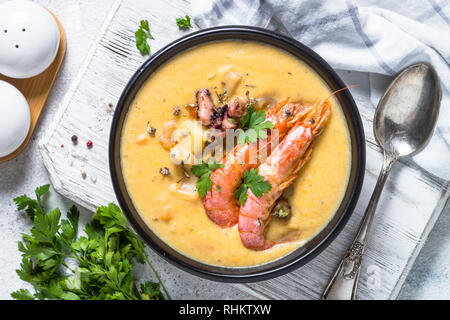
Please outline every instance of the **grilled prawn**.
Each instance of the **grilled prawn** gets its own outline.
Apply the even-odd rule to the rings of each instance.
[[[258,167],[259,163],[259,153],[264,147],[270,155],[271,139],[270,132],[268,138],[264,140],[260,140],[257,144],[250,144],[238,145],[229,153],[225,157],[223,161],[224,167],[217,169],[211,173],[212,189],[208,192],[204,198],[203,203],[207,214],[212,221],[223,228],[234,226],[238,221],[239,211],[239,203],[235,198],[234,193],[241,185],[244,172],[249,169]],[[282,139],[287,133],[307,112],[311,107],[306,107],[300,104],[288,104],[288,98],[285,98],[266,112],[266,120],[271,121],[274,125],[273,130],[278,130],[279,139]]]
[[[277,244],[265,238],[265,233],[266,227],[270,220],[272,209],[283,192],[295,179],[299,171],[309,158],[312,150],[312,143],[314,139],[320,132],[323,128],[331,113],[331,107],[328,100],[324,100],[313,107],[304,118],[306,121],[299,121],[290,131],[268,158],[259,167],[259,173],[267,181],[269,181],[272,187],[270,191],[259,198],[254,195],[250,189],[247,190],[247,199],[244,205],[240,209],[238,224],[238,228],[243,245],[249,249],[258,250],[265,250]]]

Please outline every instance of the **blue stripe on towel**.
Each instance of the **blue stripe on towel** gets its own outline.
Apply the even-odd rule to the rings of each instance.
[[[415,19],[418,21],[423,22],[435,16],[438,12],[431,6],[432,8],[421,14]],[[439,6],[441,7],[445,7],[449,4],[449,0],[444,0],[440,2]]]
[[[397,73],[393,69],[389,67],[387,63],[383,60],[376,50],[373,43],[369,38],[362,28],[358,15],[358,9],[352,4],[351,0],[347,0],[348,11],[351,17],[357,32],[360,36],[364,42],[366,46],[372,53],[372,54],[381,68],[391,75],[395,75]]]
[[[428,1],[436,13],[438,13],[441,17],[447,24],[449,27],[450,25],[450,20],[448,16],[443,12],[442,8],[443,8],[441,3],[441,5],[437,4],[434,0],[428,0]],[[443,3],[444,8],[448,3]]]
[[[310,28],[315,28],[331,23],[341,20],[345,18],[350,17],[350,11],[346,10],[334,14],[325,16],[317,19],[313,22],[309,24],[302,26],[302,30],[301,31],[302,33],[309,29]]]

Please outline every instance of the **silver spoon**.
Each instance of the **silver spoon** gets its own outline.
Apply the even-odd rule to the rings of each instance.
[[[354,240],[322,295],[322,299],[333,299],[346,300],[355,299],[362,258],[366,245],[367,236],[375,213],[378,201],[388,175],[394,163],[401,158],[409,156],[422,150],[431,136],[438,116],[441,94],[439,80],[433,68],[427,64],[419,63],[406,68],[396,77],[386,90],[377,107],[374,120],[374,134],[377,141],[383,150],[384,158],[382,169],[357,234]]]

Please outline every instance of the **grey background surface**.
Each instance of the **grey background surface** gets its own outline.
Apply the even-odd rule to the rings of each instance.
[[[51,9],[58,17],[64,26],[67,38],[67,53],[61,70],[33,136],[27,148],[16,158],[0,165],[0,205],[2,209],[0,215],[0,282],[0,299],[10,299],[10,292],[26,286],[18,277],[15,272],[20,262],[20,254],[17,249],[17,243],[21,238],[21,232],[28,232],[30,225],[26,218],[17,212],[12,199],[18,195],[26,193],[31,194],[35,187],[50,182],[37,147],[37,141],[51,121],[72,81],[77,74],[82,62],[94,40],[113,1],[109,0],[72,0],[68,1],[46,0],[38,0],[37,2]],[[399,299],[450,299],[450,232],[450,205],[447,206],[418,257],[399,295]],[[183,276],[189,277],[190,287],[178,287],[176,278],[171,278],[171,266],[167,265],[167,271],[163,272],[169,290],[174,298],[183,299],[242,299],[250,297],[230,285],[211,282],[183,273]],[[73,203],[53,192],[48,201],[48,207],[69,208]],[[88,221],[91,213],[83,210],[82,219]]]

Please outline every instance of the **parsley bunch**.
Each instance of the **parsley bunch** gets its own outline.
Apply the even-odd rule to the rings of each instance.
[[[150,47],[147,41],[149,39],[154,39],[150,31],[149,24],[148,20],[141,20],[140,23],[139,29],[135,32],[136,46],[142,54],[150,54]]]
[[[44,209],[41,199],[49,190],[49,184],[35,189],[36,200],[24,195],[13,199],[19,210],[24,210],[33,222],[30,234],[23,234],[23,240],[18,245],[19,251],[23,253],[21,267],[17,273],[21,279],[31,284],[35,290],[34,294],[24,288],[14,292],[10,295],[16,299],[68,299],[75,300],[86,299],[103,300],[107,299],[136,300],[157,300],[165,298],[159,287],[164,290],[166,297],[171,298],[161,281],[157,273],[149,261],[144,249],[144,244],[130,228],[126,219],[119,207],[113,204],[98,208],[92,220],[85,228],[86,236],[77,236],[79,212],[74,205],[67,214],[67,219],[61,219],[61,211],[57,208],[47,213]],[[143,282],[138,289],[133,276],[133,260],[142,264],[146,262],[154,272],[158,282]]]
[[[238,144],[243,146],[246,142],[253,143],[257,142],[259,138],[263,139],[267,139],[267,134],[266,129],[274,129],[274,124],[268,120],[264,121],[266,116],[265,111],[261,110],[256,112],[254,106],[250,105],[241,121],[241,129],[239,129]]]
[[[259,169],[252,169],[244,171],[243,182],[239,189],[235,191],[234,195],[241,205],[244,205],[247,198],[247,191],[250,187],[250,189],[256,197],[262,197],[262,195],[269,192],[272,188],[272,187],[269,181],[265,181],[263,176],[259,175]]]
[[[200,197],[204,197],[209,189],[210,191],[212,187],[212,182],[210,178],[211,172],[219,168],[223,168],[225,166],[222,164],[217,164],[215,160],[213,160],[208,163],[203,162],[199,165],[193,165],[191,169],[192,174],[199,178],[196,183],[196,187]]]

